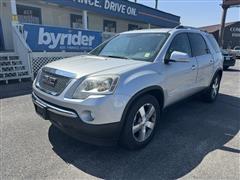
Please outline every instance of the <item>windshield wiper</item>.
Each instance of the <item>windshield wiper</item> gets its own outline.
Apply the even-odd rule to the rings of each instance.
[[[130,59],[128,57],[120,56],[110,55],[106,55],[108,56],[102,56],[105,57],[115,58],[124,59]]]

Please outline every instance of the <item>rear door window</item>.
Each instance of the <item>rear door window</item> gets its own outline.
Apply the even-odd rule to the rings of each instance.
[[[199,56],[201,56],[209,53],[209,50],[207,45],[204,39],[201,34],[195,33],[189,33],[189,37],[192,49],[192,53],[194,57]]]

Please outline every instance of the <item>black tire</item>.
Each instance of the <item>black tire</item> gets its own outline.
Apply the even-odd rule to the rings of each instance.
[[[229,67],[230,66],[225,66],[224,65],[223,70],[227,70]]]
[[[219,73],[214,76],[210,85],[206,91],[204,91],[203,96],[203,100],[207,102],[213,102],[217,99],[219,91],[221,79],[221,77]],[[216,92],[214,92],[214,88],[215,90],[214,85],[216,88],[216,84],[217,82],[218,86],[216,90]]]
[[[144,147],[150,142],[153,137],[159,122],[161,111],[160,106],[157,100],[154,96],[148,95],[144,95],[133,102],[129,110],[128,111],[122,133],[120,139],[120,141],[121,145],[128,149],[134,150],[139,149]],[[147,135],[147,132],[150,133],[148,137],[141,142],[136,139],[137,133],[142,133],[142,128],[137,132],[134,135],[134,128],[133,126],[137,127],[134,123],[136,122],[136,117],[139,116],[139,117],[137,121],[141,119],[139,123],[143,123],[142,116],[138,115],[141,115],[140,110],[143,107],[146,111],[146,118],[148,114],[150,110],[146,110],[148,106],[152,108],[153,105],[155,111],[154,116],[150,117],[154,119],[155,119],[155,123],[152,129],[145,126],[145,132]],[[150,130],[151,132],[148,131]]]

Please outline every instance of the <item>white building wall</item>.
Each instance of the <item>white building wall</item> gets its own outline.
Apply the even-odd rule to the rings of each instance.
[[[103,22],[104,20],[108,20],[115,21],[116,23],[117,29],[117,33],[123,32],[128,30],[128,24],[133,24],[137,25],[142,28],[147,28],[148,26],[147,24],[131,21],[124,20],[110,17],[101,15],[102,16],[96,15],[98,14],[90,13],[89,11],[88,15],[89,21],[89,28],[90,30],[103,31]]]
[[[69,28],[71,26],[70,21],[70,14],[77,14],[82,15],[82,11],[80,10],[76,10],[68,8],[52,5],[45,3],[38,2],[35,0],[36,1],[17,0],[17,4],[22,5],[40,8],[41,10],[42,19],[42,23],[43,25],[56,26],[63,27],[67,27]]]
[[[60,7],[56,5],[51,5],[44,3],[40,3],[35,1],[29,0],[30,1],[22,0],[17,0],[17,4],[21,4],[23,5],[41,8],[42,20],[42,24],[45,25],[55,26],[66,27],[71,27],[70,20],[70,14],[76,14],[81,15],[83,14],[82,10],[77,10],[64,7]],[[103,20],[109,20],[116,21],[117,27],[117,33],[123,32],[128,30],[128,24],[134,24],[138,25],[143,28],[148,28],[148,25],[143,23],[136,22],[114,18],[106,16],[100,14],[96,14],[91,12],[88,12],[88,29],[90,30],[103,31]]]

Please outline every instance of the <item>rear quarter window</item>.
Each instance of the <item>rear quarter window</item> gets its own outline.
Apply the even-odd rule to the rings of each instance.
[[[213,35],[209,35],[211,34],[207,35],[207,37],[212,47],[215,51],[216,52],[218,53],[221,52],[221,51],[217,42]]]

